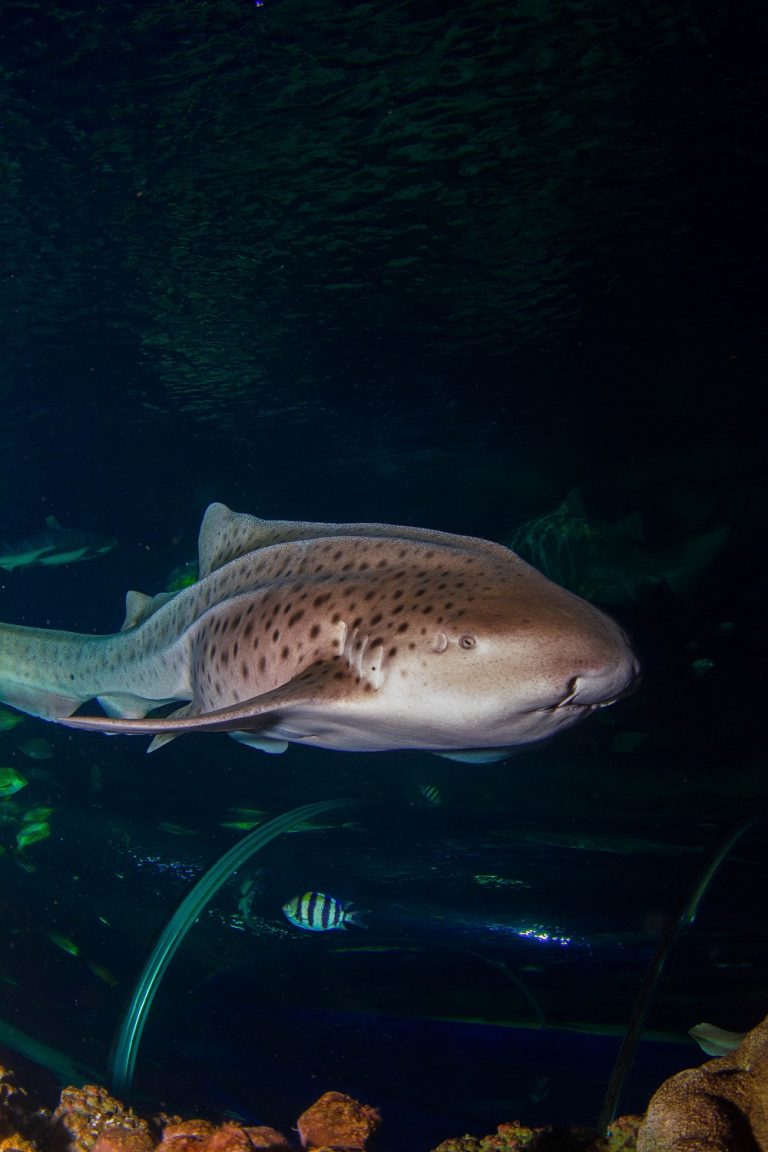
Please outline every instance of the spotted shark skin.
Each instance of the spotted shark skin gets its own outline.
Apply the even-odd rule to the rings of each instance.
[[[620,627],[596,608],[552,582],[505,547],[492,542],[423,529],[379,524],[320,524],[267,521],[213,503],[205,514],[199,536],[199,582],[189,588],[152,598],[131,591],[122,632],[102,637],[0,624],[0,699],[30,713],[82,729],[154,735],[153,748],[186,731],[224,731],[267,751],[281,751],[291,742],[342,750],[424,749],[467,759],[496,759],[514,746],[544,739],[633,689],[639,666]],[[72,716],[82,703],[96,698],[107,716]],[[149,717],[151,710],[175,702],[183,705],[168,717]]]

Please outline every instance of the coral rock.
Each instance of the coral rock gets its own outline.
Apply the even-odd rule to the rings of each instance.
[[[114,1098],[102,1086],[86,1085],[81,1088],[67,1087],[62,1092],[59,1106],[53,1114],[53,1121],[67,1133],[69,1148],[74,1152],[92,1152],[101,1135],[109,1130],[111,1138],[119,1131],[143,1136],[147,1139],[141,1144],[133,1143],[129,1149],[127,1144],[121,1145],[121,1152],[143,1152],[154,1147],[147,1122]],[[109,1152],[117,1152],[117,1143],[109,1144]],[[106,1146],[101,1152],[107,1152]]]
[[[107,1128],[102,1131],[93,1147],[93,1152],[154,1152],[155,1143],[148,1133],[139,1129],[113,1128]]]
[[[205,1144],[204,1152],[253,1152],[253,1145],[246,1131],[237,1125],[233,1124],[225,1124],[213,1130]]]
[[[206,1120],[194,1120],[168,1123],[163,1130],[163,1139],[156,1152],[255,1152],[290,1152],[291,1146],[282,1134],[267,1126],[244,1127],[231,1123],[215,1126]]]
[[[749,1033],[733,1052],[673,1076],[662,1085],[652,1097],[645,1120],[638,1133],[637,1152],[768,1152],[768,1017]]]
[[[252,1147],[260,1152],[291,1152],[291,1145],[285,1136],[269,1126],[246,1127]]]
[[[336,1092],[328,1092],[300,1116],[297,1125],[303,1147],[318,1150],[324,1147],[351,1152],[364,1149],[368,1140],[380,1124],[380,1114],[375,1108],[361,1104],[349,1096]]]
[[[186,1150],[195,1146],[199,1147],[202,1142],[207,1141],[214,1130],[214,1126],[211,1122],[201,1119],[191,1119],[189,1120],[169,1123],[163,1129],[161,1146],[165,1152],[186,1152]]]
[[[638,1131],[644,1120],[643,1116],[633,1115],[627,1115],[616,1118],[610,1125],[605,1140],[605,1152],[635,1152]]]

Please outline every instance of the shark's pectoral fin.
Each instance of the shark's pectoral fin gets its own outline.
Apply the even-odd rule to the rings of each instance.
[[[355,678],[339,657],[326,661],[318,661],[286,683],[264,694],[230,706],[202,713],[196,712],[194,701],[167,717],[126,719],[106,717],[59,715],[61,723],[70,727],[94,730],[110,734],[154,735],[150,751],[178,735],[188,732],[203,731],[264,734],[272,742],[271,731],[285,714],[294,714],[302,707],[322,709],[359,691]],[[299,723],[290,725],[297,739],[312,735]]]
[[[160,701],[150,701],[145,698],[126,693],[112,693],[107,695],[98,695],[97,700],[108,716],[114,718],[140,718],[145,716],[147,712],[162,705],[172,703],[172,700]]]
[[[227,734],[237,742],[250,748],[256,749],[271,754],[280,754],[286,751],[288,746],[288,741],[280,740],[246,731],[232,731]]]
[[[438,752],[434,754],[443,758],[463,763],[476,764],[494,763],[506,759],[517,750],[512,747],[506,748],[466,749],[444,752]]]
[[[72,698],[65,695],[7,681],[0,681],[0,699],[23,712],[48,720],[55,720],[70,716],[84,701],[80,698]]]

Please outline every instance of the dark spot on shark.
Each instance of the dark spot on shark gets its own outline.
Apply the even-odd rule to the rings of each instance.
[[[310,637],[314,639],[319,635],[320,631],[320,624],[314,624],[310,631]]]

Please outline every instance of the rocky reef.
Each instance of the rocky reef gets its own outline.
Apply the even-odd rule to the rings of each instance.
[[[298,1118],[294,1129],[287,1135],[267,1126],[251,1126],[164,1114],[143,1118],[97,1085],[64,1088],[56,1109],[41,1107],[14,1079],[13,1073],[0,1066],[0,1152],[291,1152],[300,1148],[316,1152],[373,1152],[381,1118],[377,1109],[338,1092],[328,1091]],[[768,1017],[748,1034],[734,1051],[671,1077],[654,1093],[645,1116],[623,1116],[614,1121],[604,1136],[582,1126],[528,1128],[515,1121],[501,1123],[494,1134],[483,1136],[464,1135],[444,1140],[433,1152],[709,1152],[768,1152]],[[381,1148],[386,1148],[386,1128]],[[402,1152],[420,1152],[410,1147]]]

